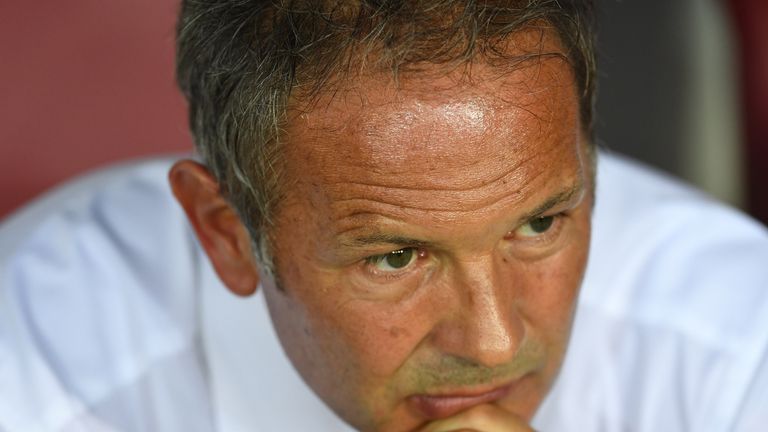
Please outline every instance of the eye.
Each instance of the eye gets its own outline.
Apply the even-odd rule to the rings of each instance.
[[[540,236],[544,234],[551,229],[555,221],[556,216],[552,215],[553,216],[543,216],[532,219],[525,224],[519,227],[515,232],[516,235],[525,238],[532,238]]]
[[[418,251],[414,248],[404,248],[399,250],[393,251],[386,254],[377,255],[366,258],[366,263],[374,267],[376,271],[384,273],[396,272],[407,267],[415,261],[418,256]]]

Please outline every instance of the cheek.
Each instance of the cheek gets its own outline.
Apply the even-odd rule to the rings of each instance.
[[[296,318],[293,322],[282,323],[284,327],[292,327],[292,339],[302,339],[304,361],[316,364],[322,362],[326,371],[328,366],[344,371],[364,388],[381,384],[393,375],[409,358],[429,330],[429,314],[430,306],[428,297],[417,294],[407,301],[396,304],[362,300],[352,297],[344,279],[337,272],[323,271],[306,262],[301,266],[297,260],[285,267],[284,288],[291,294],[280,302],[293,306],[287,307]]]
[[[349,350],[353,350],[357,359],[357,366],[363,369],[363,373],[373,380],[384,380],[395,374],[409,359],[431,328],[429,314],[423,306],[423,302],[413,299],[413,301],[398,304],[394,306],[382,303],[354,300],[342,305],[332,319],[332,325],[340,334]]]
[[[554,343],[563,343],[569,334],[576,303],[586,264],[588,249],[588,230],[579,239],[556,255],[530,266],[527,286],[523,293],[524,314],[537,333],[544,335]]]

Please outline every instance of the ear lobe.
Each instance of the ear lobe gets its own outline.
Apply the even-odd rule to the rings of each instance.
[[[248,296],[256,291],[259,280],[258,270],[251,248],[250,238],[246,229],[236,212],[221,194],[218,183],[206,167],[192,160],[182,160],[175,163],[169,173],[169,181],[174,195],[184,210],[201,244],[219,277],[232,293],[242,296]]]

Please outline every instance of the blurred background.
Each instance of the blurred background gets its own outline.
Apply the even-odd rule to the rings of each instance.
[[[0,2],[0,219],[50,187],[87,170],[119,160],[192,150],[183,99],[175,87],[173,76],[173,41],[177,0],[72,0],[65,2]],[[768,1],[759,0],[598,0],[600,68],[597,129],[600,145],[641,160],[684,179],[768,223]]]

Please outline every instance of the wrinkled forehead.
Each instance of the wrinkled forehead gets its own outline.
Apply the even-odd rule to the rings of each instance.
[[[527,59],[511,71],[501,70],[492,65],[477,63],[463,69],[440,75],[433,73],[401,78],[398,82],[384,74],[357,77],[349,81],[345,87],[318,99],[306,109],[293,112],[286,131],[294,156],[306,156],[308,161],[329,152],[336,156],[341,152],[373,169],[389,169],[396,173],[399,166],[409,163],[417,155],[441,163],[442,167],[452,167],[451,161],[463,165],[493,149],[499,149],[498,140],[504,141],[506,151],[525,151],[528,146],[548,141],[544,136],[572,133],[573,129],[562,125],[578,124],[578,99],[570,67],[561,56],[544,56]]]

